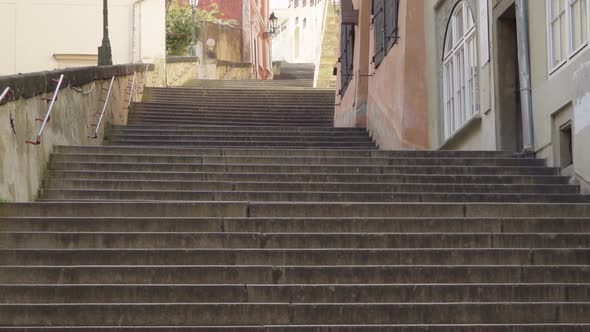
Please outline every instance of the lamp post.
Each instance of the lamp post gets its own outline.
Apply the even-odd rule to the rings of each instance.
[[[103,36],[102,45],[98,49],[98,66],[105,66],[112,65],[112,57],[111,46],[109,38],[108,21],[108,0],[103,0]]]
[[[192,33],[191,46],[190,44],[189,52],[190,56],[196,56],[196,39],[195,30],[196,26],[195,21],[196,10],[198,6],[199,0],[190,0],[190,4],[192,11],[192,30],[191,28]]]

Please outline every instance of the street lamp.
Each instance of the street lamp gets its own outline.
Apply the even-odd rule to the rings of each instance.
[[[191,46],[190,44],[189,52],[190,56],[196,56],[196,42],[195,29],[196,25],[195,24],[195,20],[196,10],[198,6],[199,0],[190,0],[190,4],[192,11],[192,30],[191,28],[192,33]]]
[[[103,0],[103,36],[102,45],[98,49],[98,66],[107,66],[112,65],[112,57],[111,46],[109,38],[108,19],[108,0]]]
[[[270,37],[271,35],[275,35],[277,32],[277,25],[278,19],[275,14],[276,13],[272,12],[269,18],[270,24],[270,28],[268,32],[264,32],[265,37]]]

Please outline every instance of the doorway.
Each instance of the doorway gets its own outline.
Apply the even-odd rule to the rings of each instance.
[[[496,28],[497,48],[496,46],[497,70],[497,97],[498,111],[496,116],[498,149],[516,152],[523,152],[523,141],[522,118],[519,77],[517,34],[516,15],[516,9],[514,3],[500,15],[497,21]]]

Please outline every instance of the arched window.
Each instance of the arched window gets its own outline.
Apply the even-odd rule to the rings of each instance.
[[[478,86],[477,81],[478,74],[476,28],[472,13],[465,1],[461,1],[455,8],[449,21],[445,38],[443,56],[443,95],[444,103],[443,112],[444,134],[445,139],[449,138],[469,120],[479,112],[477,93]]]

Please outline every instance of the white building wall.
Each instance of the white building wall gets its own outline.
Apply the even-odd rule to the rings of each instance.
[[[0,5],[0,75],[6,75],[79,66],[96,65],[97,49],[102,43],[102,1],[92,0],[1,0]],[[139,2],[135,0],[109,0],[109,19],[110,37],[114,64],[129,63],[135,61],[152,62],[165,57],[165,5],[163,0],[146,0]],[[134,35],[136,47],[133,51]],[[134,23],[136,28],[135,35],[133,27]]]
[[[311,1],[307,0],[305,6],[302,5],[302,0],[299,0],[299,7],[294,7],[293,3],[287,8],[277,8],[271,9],[279,19],[279,22],[287,19],[287,29],[283,31],[273,39],[272,45],[273,51],[273,61],[285,61],[293,63],[315,63],[316,61],[318,47],[321,47],[322,35],[324,20],[324,6],[329,0],[316,0],[314,5],[311,7]],[[299,32],[299,37],[296,41],[297,32],[297,28]]]

